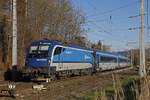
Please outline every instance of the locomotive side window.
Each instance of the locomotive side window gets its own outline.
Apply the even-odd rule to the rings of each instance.
[[[61,53],[62,49],[62,47],[57,47],[54,52],[54,55],[59,55]]]

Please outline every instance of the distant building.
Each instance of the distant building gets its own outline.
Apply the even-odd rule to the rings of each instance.
[[[103,45],[103,51],[111,51],[111,47],[108,45]]]

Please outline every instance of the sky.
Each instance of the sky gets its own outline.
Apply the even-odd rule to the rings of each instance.
[[[138,46],[139,34],[140,30],[137,28],[140,27],[140,16],[138,16],[140,13],[140,0],[71,0],[72,3],[74,7],[81,10],[81,11],[85,16],[86,22],[84,26],[84,27],[87,31],[86,32],[87,37],[91,42],[95,42],[95,43],[99,40],[100,40],[105,44],[111,47],[114,51],[131,49],[132,48],[137,48]],[[150,34],[147,34],[147,23],[148,22],[150,25],[150,0],[149,0],[145,0],[145,39],[146,45],[150,40]],[[148,18],[149,20],[147,21],[147,1],[148,1]],[[132,30],[130,30],[128,29],[131,28],[136,28]],[[128,18],[131,16],[136,16],[132,18]]]

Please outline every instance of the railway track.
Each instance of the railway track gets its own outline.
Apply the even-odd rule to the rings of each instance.
[[[61,82],[70,80],[74,80],[80,78],[88,77],[90,75],[84,75],[86,76],[82,76],[68,77],[64,77],[58,80],[52,81],[48,83],[44,82],[37,82],[39,81],[35,82],[16,82],[15,84],[19,86],[19,87],[23,86],[27,86],[27,88],[32,88],[33,85],[41,84],[45,85],[49,85],[49,84],[57,82]],[[126,68],[114,70],[105,71],[97,73],[96,73],[93,75],[91,76],[100,76],[107,75],[115,73],[120,73],[120,72],[133,69],[133,67],[128,67],[130,68]]]
[[[129,71],[127,70],[132,70],[132,67],[128,68],[122,69],[119,69],[110,71],[100,72],[102,73],[97,73],[91,76],[90,75],[80,76],[72,77],[59,80],[53,81],[49,83],[43,82],[39,83],[31,82],[15,82],[16,88],[16,93],[20,95],[16,97],[18,98],[18,100],[23,96],[24,97],[29,97],[33,99],[32,96],[38,96],[33,93],[35,90],[33,88],[34,85],[40,84],[46,86],[47,92],[40,92],[40,95],[42,95],[42,98],[46,100],[49,100],[44,98],[46,96],[48,99],[49,97],[53,98],[52,100],[58,96],[59,98],[59,96],[55,94],[59,94],[63,95],[64,99],[67,96],[69,96],[69,93],[77,94],[78,93],[84,93],[91,90],[93,88],[105,87],[102,85],[108,84],[112,81],[112,77],[111,77],[113,73],[118,73],[118,74],[126,71],[127,72]],[[0,84],[8,84],[12,82],[5,81],[1,81]],[[24,100],[31,100],[28,98]],[[67,100],[66,98],[65,100]],[[72,92],[69,92],[70,91]]]
[[[95,90],[106,87],[108,84],[112,84],[112,74],[115,73],[122,74],[126,75],[128,72],[130,73],[132,69],[133,68],[127,68],[125,69],[120,69],[113,71],[98,73],[97,73],[92,76],[89,75],[80,77],[80,76],[68,78],[60,80],[53,81],[48,84],[43,83],[46,85],[47,85],[47,90],[48,88],[47,92],[44,92],[40,94],[45,100],[49,100],[47,99],[45,98],[51,98],[53,100],[77,100],[72,98],[74,98],[83,97],[81,96],[88,92],[92,90]],[[60,95],[57,95],[58,94]]]
[[[101,74],[104,75],[115,73],[121,72],[124,71],[133,69],[133,67],[129,67],[125,68],[119,69],[107,71],[102,72]]]
[[[117,73],[124,71],[133,69],[133,67],[129,67],[120,69],[112,70],[111,70],[99,72],[94,74],[94,76],[99,75],[106,75],[110,74]],[[29,84],[27,85],[41,84],[42,83],[43,84],[47,84],[44,82],[37,82],[39,81],[35,82],[30,81],[28,82],[19,82],[5,81],[0,81],[0,87],[2,83],[3,84],[9,84],[22,85],[22,84],[26,85]],[[54,80],[57,81],[62,81],[71,79],[75,79],[81,77],[85,77],[83,76],[77,76],[73,77],[68,77],[70,78],[66,77],[65,77],[59,80]],[[87,76],[86,74],[85,76]]]

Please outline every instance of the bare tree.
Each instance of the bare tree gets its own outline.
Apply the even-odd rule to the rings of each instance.
[[[72,7],[70,2],[67,0],[32,0],[32,4],[31,2],[32,8],[30,8],[29,14],[31,15],[29,19],[31,20],[30,23],[33,32],[31,33],[38,34],[42,34],[46,33],[49,34],[50,39],[52,34],[53,37],[54,33],[56,35],[58,34],[62,36],[62,38],[68,39],[72,39],[76,37],[81,35],[83,31],[81,27],[81,26],[84,22],[84,18],[80,12],[76,10]]]
[[[82,28],[82,24],[84,24],[84,18],[81,12],[73,7],[71,4],[72,3],[68,0],[28,0],[28,3],[25,3],[25,0],[18,0],[18,34],[19,32],[18,40],[19,42],[18,47],[20,51],[17,53],[20,55],[18,59],[19,60],[21,60],[25,57],[21,54],[24,54],[25,50],[30,42],[30,41],[38,39],[47,38],[52,39],[56,39],[62,41],[68,41],[72,40],[72,42],[79,43],[83,43],[84,46],[85,42],[84,44],[85,37],[82,36],[84,32],[84,29]],[[21,63],[23,63],[23,61],[18,61]]]
[[[84,35],[84,28],[81,26],[84,24],[84,20],[85,20],[82,12],[78,9],[74,8],[69,0],[26,0],[29,1],[23,0],[17,0],[17,4],[18,26],[18,65],[24,65],[25,51],[32,40],[40,39],[45,38],[52,39],[56,39],[62,41],[66,41],[73,42],[77,44],[80,44],[85,45],[86,37],[82,35]],[[12,32],[11,23],[11,0],[0,0],[0,15],[2,19],[4,27],[2,32],[1,33],[0,37],[3,38],[0,42],[0,59],[1,57],[0,64],[4,59],[6,63],[7,64],[11,64],[11,53],[11,30]],[[8,58],[3,59],[2,56],[6,57]]]
[[[9,65],[9,55],[11,55],[9,52],[10,47],[9,45],[10,29],[9,30],[10,26],[10,22],[9,9],[10,5],[9,7],[9,0],[1,0],[0,3],[0,70],[4,72],[5,70]]]

